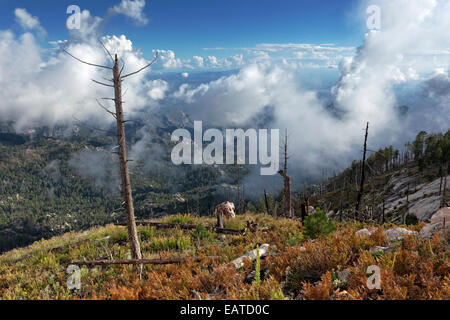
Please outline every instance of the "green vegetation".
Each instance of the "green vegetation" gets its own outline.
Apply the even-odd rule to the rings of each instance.
[[[291,246],[287,240],[292,237],[303,238],[302,225],[298,220],[271,217],[260,214],[237,215],[236,220],[244,225],[248,221],[256,221],[260,229],[254,233],[250,232],[243,236],[223,236],[212,233],[210,238],[195,246],[191,230],[139,227],[142,244],[142,251],[145,258],[206,257],[200,261],[189,260],[185,263],[170,265],[145,265],[141,277],[129,265],[114,265],[103,267],[81,267],[81,290],[68,290],[66,283],[69,276],[66,272],[68,265],[75,260],[110,259],[126,259],[130,256],[128,242],[124,239],[126,228],[112,225],[94,228],[81,233],[72,232],[46,240],[42,240],[22,249],[15,249],[0,256],[0,298],[5,299],[196,299],[193,290],[199,293],[202,299],[333,299],[448,299],[450,283],[448,275],[449,265],[449,247],[447,242],[436,234],[432,239],[426,241],[410,236],[398,241],[390,252],[373,252],[370,248],[387,245],[383,230],[389,226],[378,226],[378,231],[367,237],[355,237],[355,232],[363,227],[374,227],[360,223],[338,223],[334,233],[314,240],[304,240]],[[242,269],[236,270],[226,264],[263,243],[270,244],[269,256],[251,263],[246,260]],[[380,266],[383,279],[381,290],[369,290],[366,286],[368,265]],[[215,221],[212,217],[192,217],[204,226],[213,225]],[[418,231],[421,225],[405,227]],[[219,260],[210,260],[205,256],[218,256]],[[339,278],[341,272],[348,273],[346,279]],[[205,231],[200,227],[194,232],[201,234]]]
[[[2,133],[0,137],[0,252],[27,245],[42,238],[46,239],[73,230],[85,230],[91,227],[116,222],[124,222],[123,212],[119,192],[119,180],[116,174],[116,164],[107,150],[113,142],[112,137],[76,136],[67,141],[51,138],[37,138],[31,141],[20,135]],[[171,214],[186,211],[209,215],[217,201],[216,179],[219,179],[218,170],[214,168],[189,166],[183,169],[184,174],[174,175],[170,172],[180,172],[168,165],[164,167],[147,168],[141,160],[133,164],[131,177],[137,218],[142,219],[159,214]],[[173,223],[181,223],[182,217],[175,217]],[[174,195],[173,188],[178,188],[179,192]],[[197,223],[193,220],[185,223]]]
[[[333,221],[326,216],[322,210],[318,209],[313,213],[305,219],[304,226],[304,233],[308,238],[313,239],[317,238],[320,236],[328,236],[331,232],[335,231],[336,227]]]

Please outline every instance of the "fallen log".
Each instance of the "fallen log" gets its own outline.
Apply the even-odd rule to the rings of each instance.
[[[249,258],[251,262],[257,258],[257,249],[254,249],[240,257],[230,262],[229,265],[232,265],[235,269],[239,269],[243,267],[244,265],[244,260]],[[269,244],[264,244],[259,247],[259,252],[260,258],[268,254],[269,248]]]
[[[136,221],[137,226],[138,225],[147,226],[152,226],[158,228],[178,228],[188,230],[194,230],[199,226],[195,225],[181,224],[170,223],[166,223],[147,221]],[[211,231],[222,234],[235,235],[245,235],[247,229],[237,229],[221,228],[208,226],[204,226],[204,228],[210,231]],[[126,226],[125,222],[122,224],[117,224],[120,226]]]
[[[251,262],[252,261],[256,259],[258,254],[258,250],[256,249],[255,249],[250,251],[236,259],[226,264],[220,266],[215,269],[209,276],[213,276],[215,272],[220,271],[218,270],[223,270],[231,265],[236,271],[244,266],[244,260],[248,258]],[[259,253],[260,258],[264,257],[264,256],[268,255],[270,246],[269,244],[264,244],[259,247]],[[209,295],[206,299],[207,300],[211,300],[211,298],[214,298],[214,293]]]
[[[78,266],[89,265],[112,265],[129,264],[133,265],[148,264],[156,264],[161,265],[182,263],[187,261],[190,258],[196,261],[200,261],[203,259],[218,259],[218,256],[209,256],[205,257],[182,257],[178,258],[156,259],[129,259],[107,260],[102,260],[80,261],[73,261],[69,264]]]

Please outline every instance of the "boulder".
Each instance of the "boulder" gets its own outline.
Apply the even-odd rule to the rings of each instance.
[[[415,235],[419,234],[415,231],[412,231],[404,228],[398,227],[399,228],[389,229],[384,231],[384,234],[388,240],[388,241],[393,242],[391,241],[399,240],[403,239],[406,235]]]
[[[450,232],[450,207],[446,207],[439,210],[431,217],[431,221],[422,228],[419,234],[421,238],[425,239],[429,239],[433,236],[435,232],[439,232],[442,235],[447,236]]]
[[[365,229],[361,229],[356,232],[355,235],[361,237],[369,236],[375,232],[376,230],[377,232],[377,228],[369,228],[371,229],[363,228]]]

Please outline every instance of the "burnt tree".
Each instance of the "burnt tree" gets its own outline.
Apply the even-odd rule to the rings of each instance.
[[[142,259],[142,257],[136,225],[131,187],[126,148],[125,123],[123,108],[122,93],[122,83],[123,79],[136,74],[151,66],[158,59],[158,52],[151,62],[137,71],[122,76],[124,65],[119,69],[119,62],[117,54],[113,57],[104,45],[100,42],[103,47],[111,59],[114,67],[93,64],[79,59],[63,49],[62,50],[73,58],[80,62],[91,66],[108,69],[112,71],[113,79],[106,79],[113,84],[108,84],[93,80],[91,80],[97,84],[109,87],[114,88],[114,98],[104,98],[102,99],[114,101],[115,107],[115,112],[111,111],[97,100],[99,106],[116,119],[117,127],[117,133],[118,153],[120,169],[121,183],[121,191],[123,199],[123,205],[125,210],[129,244],[130,244],[132,259]]]
[[[284,184],[283,195],[284,195],[283,200],[283,211],[284,215],[292,219],[291,191],[291,182],[290,178],[287,174],[287,168],[288,156],[287,152],[288,148],[288,140],[287,129],[285,134],[284,149],[284,165],[283,170],[279,170],[278,173],[279,174],[283,177]]]
[[[361,217],[361,213],[360,210],[362,197],[364,192],[365,172],[365,165],[367,149],[367,140],[368,136],[369,122],[367,122],[365,134],[364,144],[363,157],[361,167],[361,176],[360,185],[357,196],[357,201],[355,210],[355,214],[356,214]]]

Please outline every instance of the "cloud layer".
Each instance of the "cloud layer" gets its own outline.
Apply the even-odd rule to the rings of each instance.
[[[358,49],[327,44],[261,44],[226,58],[219,58],[208,51],[186,60],[180,59],[172,49],[160,49],[160,60],[152,68],[159,71],[184,69],[195,70],[239,69],[236,73],[199,84],[191,84],[192,71],[180,73],[181,85],[161,79],[149,79],[150,69],[128,79],[124,84],[127,116],[134,117],[144,109],[148,112],[154,108],[170,108],[173,104],[184,110],[194,120],[204,120],[207,126],[224,127],[263,127],[288,129],[290,138],[291,166],[294,175],[301,177],[320,175],[322,168],[343,168],[352,159],[360,156],[362,132],[366,122],[370,122],[369,144],[373,150],[391,143],[400,145],[420,130],[447,130],[450,119],[449,101],[450,25],[450,2],[437,0],[397,1],[379,0],[383,25],[380,31],[367,33],[363,43]],[[95,97],[110,97],[111,90],[93,83],[91,79],[101,80],[112,76],[106,71],[81,64],[62,52],[59,47],[84,60],[103,65],[111,63],[97,40],[99,30],[105,21],[86,10],[82,12],[82,29],[73,31],[69,40],[59,42],[53,51],[43,50],[35,36],[41,28],[38,18],[31,16],[25,9],[16,9],[16,19],[26,32],[18,36],[8,30],[0,31],[0,86],[0,110],[3,121],[14,121],[16,130],[23,131],[37,126],[70,123],[76,119],[106,125],[113,121],[96,104]],[[119,54],[126,63],[124,73],[135,71],[149,62],[125,35],[108,35],[101,38],[109,52]],[[309,79],[308,68],[335,68],[339,74],[339,79],[326,93],[304,85]],[[123,14],[141,23],[149,22],[143,11],[145,1],[124,1],[110,10],[116,14]],[[409,110],[402,118],[397,107],[408,104]],[[148,135],[143,134],[141,140],[147,139]]]

